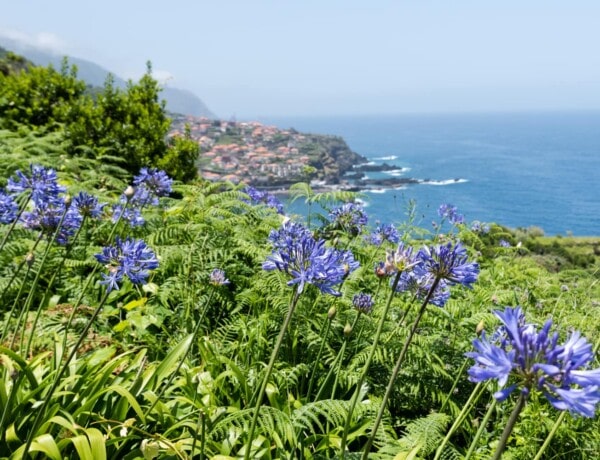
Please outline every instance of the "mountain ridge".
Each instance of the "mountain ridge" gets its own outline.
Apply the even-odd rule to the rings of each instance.
[[[45,66],[52,64],[55,68],[60,68],[64,57],[68,58],[69,64],[77,66],[78,78],[93,86],[102,87],[109,73],[113,76],[115,86],[123,88],[127,85],[127,81],[111,71],[92,61],[82,58],[58,54],[21,43],[15,40],[0,36],[0,46],[7,50],[21,55],[35,64]],[[174,113],[214,119],[218,118],[197,95],[188,90],[166,86],[163,86],[161,96],[166,102],[166,111]]]

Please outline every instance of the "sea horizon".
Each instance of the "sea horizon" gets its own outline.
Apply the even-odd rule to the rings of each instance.
[[[548,235],[594,236],[600,234],[600,184],[596,179],[595,171],[600,171],[600,110],[538,111],[377,115],[312,116],[308,117],[265,117],[258,120],[284,129],[292,128],[305,132],[343,136],[351,149],[376,164],[387,163],[397,167],[392,171],[377,174],[399,176],[421,180],[420,184],[410,185],[396,189],[374,189],[366,193],[366,206],[372,220],[402,222],[405,218],[407,203],[412,200],[416,202],[420,225],[427,226],[439,219],[436,212],[441,203],[450,203],[459,208],[468,221],[494,222],[514,228],[540,227]],[[296,205],[291,207],[293,212],[302,212]]]

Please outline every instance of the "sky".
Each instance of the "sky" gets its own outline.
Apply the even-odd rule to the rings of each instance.
[[[365,115],[405,113],[521,111],[528,110],[600,110],[600,3],[596,0],[483,0],[396,0],[298,0],[214,1],[96,0],[15,0],[2,3],[0,19],[0,38],[9,37],[56,52],[90,60],[125,78],[136,78],[144,72],[147,59],[152,62],[156,78],[168,85],[194,91],[220,118],[248,118],[264,116]]]

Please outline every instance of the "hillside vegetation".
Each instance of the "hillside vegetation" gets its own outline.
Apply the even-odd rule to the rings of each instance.
[[[273,195],[239,184],[181,179],[176,146],[158,142],[157,133],[167,124],[151,76],[122,93],[108,85],[96,102],[83,95],[72,70],[36,69],[0,77],[0,401],[0,458],[167,459],[323,459],[327,458],[420,459],[591,459],[600,451],[600,423],[596,416],[600,393],[600,364],[595,354],[600,344],[598,241],[546,237],[533,229],[511,230],[495,223],[465,222],[457,209],[444,203],[434,232],[412,224],[416,204],[409,204],[405,222],[372,222],[350,192],[315,193],[305,182],[291,187],[291,196],[319,205],[307,218],[289,215]],[[169,166],[177,181],[161,170]]]

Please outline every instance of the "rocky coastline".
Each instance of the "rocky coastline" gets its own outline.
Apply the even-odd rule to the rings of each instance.
[[[184,135],[188,126],[190,135],[199,145],[201,152],[197,164],[200,177],[209,180],[222,180],[237,183],[241,182],[266,190],[285,190],[296,182],[310,182],[314,189],[361,191],[376,188],[396,188],[421,182],[419,179],[400,177],[369,178],[366,173],[403,172],[400,167],[386,163],[374,164],[350,149],[346,142],[338,136],[297,132],[294,128],[282,129],[257,122],[245,122],[214,120],[205,117],[173,116],[170,136]]]

